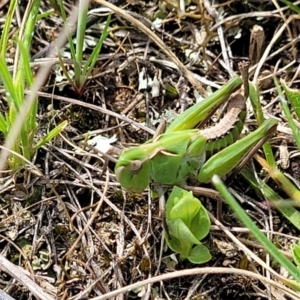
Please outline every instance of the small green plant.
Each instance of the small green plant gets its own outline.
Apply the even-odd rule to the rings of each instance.
[[[210,229],[210,220],[206,210],[198,199],[193,196],[192,192],[188,192],[176,186],[175,185],[166,203],[166,219],[168,231],[165,236],[167,243],[171,250],[180,254],[180,260],[188,259],[191,263],[198,264],[205,263],[211,259],[211,255],[207,247],[199,241],[206,237]]]
[[[11,74],[5,60],[6,56],[6,51],[9,40],[9,31],[12,27],[12,18],[15,14],[17,1],[14,0],[10,2],[8,17],[5,22],[4,28],[0,40],[0,80],[5,88],[8,110],[6,113],[0,113],[0,130],[6,139],[12,126],[21,107],[24,103],[25,97],[25,89],[33,85],[34,79],[29,60],[31,47],[32,39],[40,5],[40,0],[36,0],[32,1],[30,10],[28,15],[24,16],[27,21],[24,28],[24,32],[20,31],[18,38],[16,38],[17,49],[15,58],[17,67],[15,73]],[[38,127],[36,120],[38,105],[37,98],[31,108],[25,123],[22,128],[19,138],[15,142],[13,150],[18,155],[11,154],[8,161],[10,168],[15,169],[24,165],[25,162],[22,156],[29,161],[37,150],[56,136],[67,126],[67,121],[61,123],[37,142],[35,142],[36,134]]]
[[[79,0],[79,12],[76,35],[76,48],[71,35],[68,36],[68,40],[71,52],[71,56],[74,61],[74,81],[64,66],[62,60],[60,60],[60,64],[67,79],[72,86],[75,91],[80,95],[81,94],[89,76],[91,75],[104,41],[109,33],[108,27],[111,19],[111,15],[109,15],[104,27],[100,38],[89,57],[89,59],[82,66],[85,33],[87,20],[88,5],[88,1],[84,0]],[[64,1],[60,0],[60,4],[61,14],[66,26],[68,26],[66,13],[62,2]]]

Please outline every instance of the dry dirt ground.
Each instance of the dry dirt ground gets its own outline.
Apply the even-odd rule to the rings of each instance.
[[[39,95],[39,135],[66,119],[69,125],[61,135],[38,151],[32,163],[12,174],[8,172],[3,175],[0,191],[0,244],[1,254],[27,274],[54,299],[106,299],[98,296],[156,276],[202,267],[222,267],[253,271],[264,276],[271,276],[260,265],[253,261],[215,224],[204,242],[212,254],[212,260],[204,265],[196,266],[186,261],[177,264],[171,251],[164,246],[162,236],[162,223],[157,200],[146,191],[141,195],[128,193],[120,187],[114,176],[115,154],[112,160],[100,155],[94,147],[86,147],[86,141],[96,136],[115,137],[114,147],[120,149],[143,143],[150,138],[163,117],[168,118],[171,112],[180,113],[195,102],[194,88],[186,76],[180,73],[177,66],[147,34],[118,14],[113,14],[110,26],[110,34],[105,41],[94,70],[81,91],[75,90],[66,79],[57,60],[53,59],[53,67]],[[238,61],[250,60],[250,80],[254,75],[259,83],[265,112],[284,122],[271,75],[276,73],[297,88],[298,45],[300,28],[299,16],[280,1],[186,1],[186,13],[179,10],[179,1],[111,1],[129,15],[151,29],[200,82],[206,93],[226,83],[234,73],[238,73]],[[111,299],[291,299],[278,289],[274,289],[257,279],[232,273],[219,273],[177,277],[152,283],[126,291]],[[288,252],[292,239],[285,235],[298,236],[292,226],[249,187],[238,174],[233,181],[232,188],[245,199],[243,206],[262,229],[270,228],[275,233],[272,241]],[[38,71],[48,52],[50,43],[57,37],[63,25],[61,17],[55,14],[37,22],[32,51],[33,67]],[[278,265],[267,257],[266,253],[237,219],[224,203],[222,210],[223,221],[237,239],[280,273]],[[101,4],[92,1],[89,8],[90,22],[86,31],[85,59],[88,59],[107,17],[107,10],[101,10]],[[22,284],[6,272],[0,272],[0,287],[16,299],[35,299],[28,286]],[[138,88],[142,81],[141,73],[147,79],[159,78],[158,94],[153,96],[149,88]],[[295,156],[284,171],[298,180],[299,175],[298,160]],[[216,200],[202,196],[201,201],[213,215],[217,217]],[[70,51],[66,45],[61,52],[65,67],[71,73],[73,64],[68,55]],[[276,153],[284,138],[279,133],[272,144]],[[250,111],[246,124],[250,130],[255,127],[255,120]],[[8,4],[1,2],[0,18],[5,18]],[[50,9],[49,1],[41,1],[41,12]],[[21,17],[28,2],[20,0],[19,7]],[[293,139],[286,138],[285,146],[294,149]],[[72,10],[73,1],[64,1],[65,6]],[[2,94],[1,111],[7,108]],[[6,53],[13,59],[13,45]],[[262,57],[267,47],[271,47],[266,57]],[[270,181],[270,185],[280,193],[276,185]],[[153,23],[160,16],[163,22]]]

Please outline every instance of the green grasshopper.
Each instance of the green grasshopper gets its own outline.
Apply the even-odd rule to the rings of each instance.
[[[268,138],[276,131],[277,121],[273,119],[269,119],[253,132],[239,140],[238,139],[243,127],[246,115],[246,106],[244,97],[237,93],[233,95],[241,86],[243,82],[240,77],[234,77],[231,81],[207,98],[191,107],[173,121],[164,133],[153,139],[139,146],[130,148],[122,152],[116,164],[115,169],[116,178],[125,189],[133,192],[140,193],[148,186],[151,181],[166,185],[179,185],[189,178],[197,178],[199,182],[208,183],[214,174],[223,176],[238,166],[255,146]],[[227,111],[223,118],[215,125],[209,128],[201,130],[195,128],[206,120],[228,98]]]

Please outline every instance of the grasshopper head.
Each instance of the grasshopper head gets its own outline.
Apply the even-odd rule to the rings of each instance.
[[[115,167],[115,171],[116,177],[122,186],[129,191],[137,193],[141,193],[145,189],[146,189],[149,184],[150,180],[150,161],[145,155],[144,151],[137,147],[138,148],[132,148],[122,153]]]

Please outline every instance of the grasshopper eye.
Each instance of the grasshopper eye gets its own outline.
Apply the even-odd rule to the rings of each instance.
[[[131,170],[133,174],[138,174],[142,167],[143,163],[141,160],[134,160],[130,162],[130,170]]]

